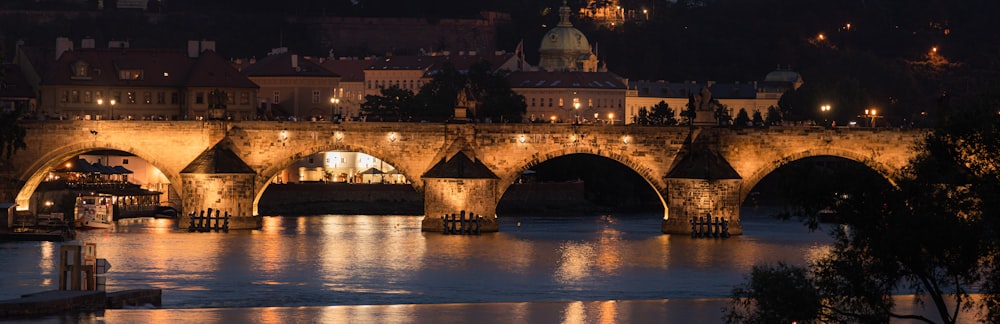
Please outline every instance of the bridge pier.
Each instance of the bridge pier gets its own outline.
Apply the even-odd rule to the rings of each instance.
[[[253,204],[255,196],[255,172],[230,150],[218,144],[200,155],[181,172],[183,205],[181,214],[178,219],[178,224],[186,224],[190,221],[188,215],[192,212],[198,213],[209,208],[234,216],[229,221],[229,229],[259,229],[262,225],[262,217],[253,214]]]
[[[692,234],[691,222],[693,218],[705,216],[717,217],[728,220],[729,235],[742,235],[742,228],[739,216],[741,179],[667,179],[668,187],[668,217],[662,221],[661,231],[666,234]]]
[[[497,232],[499,225],[496,215],[496,208],[499,197],[497,191],[498,178],[485,166],[480,161],[471,159],[463,152],[458,152],[449,159],[441,161],[423,175],[424,183],[424,195],[425,215],[421,223],[422,231],[435,232],[443,232],[443,221],[440,217],[447,214],[456,214],[464,211],[468,214],[480,215],[485,218],[481,223],[480,232]]]

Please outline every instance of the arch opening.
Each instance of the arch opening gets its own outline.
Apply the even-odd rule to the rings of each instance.
[[[361,215],[368,214],[419,215],[423,213],[423,197],[415,188],[408,173],[390,162],[365,153],[353,150],[333,150],[318,152],[287,164],[273,174],[263,185],[255,202],[256,215],[317,215],[330,214]]]
[[[599,155],[587,153],[571,153],[528,163],[522,171],[505,190],[498,203],[497,210],[498,217],[526,214],[550,214],[567,215],[597,213],[645,213],[662,215],[665,207],[665,201],[647,179],[620,161]]]
[[[895,185],[884,173],[869,165],[849,158],[829,155],[820,155],[800,158],[789,162],[771,170],[748,188],[748,193],[743,199],[741,209],[743,214],[763,214],[767,216],[800,216],[810,221],[836,222],[834,210],[840,202],[853,197],[874,196]]]
[[[40,167],[31,174],[18,196],[26,201],[26,207],[36,217],[41,216],[61,218],[66,221],[76,220],[75,209],[78,197],[99,195],[108,197],[107,201],[112,211],[111,220],[139,217],[175,217],[181,201],[179,194],[169,176],[153,163],[133,153],[112,149],[86,149],[62,154],[42,163]]]

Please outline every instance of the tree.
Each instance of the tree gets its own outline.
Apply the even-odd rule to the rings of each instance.
[[[782,117],[780,112],[778,108],[774,106],[769,106],[765,118],[765,124],[769,126],[778,125],[782,124]]]
[[[737,114],[737,115],[734,121],[734,126],[740,128],[747,126],[747,124],[751,121],[745,108],[741,108]]]
[[[520,121],[526,112],[527,106],[523,96],[514,92],[506,78],[507,71],[493,71],[489,62],[484,60],[471,65],[467,73],[463,74],[451,63],[445,63],[441,69],[435,72],[433,79],[421,88],[417,96],[418,101],[424,105],[424,113],[435,118],[446,117],[451,115],[456,107],[459,91],[470,91],[473,97],[468,99],[476,101],[475,111],[470,111],[472,117],[479,118],[487,118],[498,121]]]
[[[765,126],[763,117],[761,113],[758,109],[754,109],[753,117],[752,121],[754,126]]]
[[[680,115],[683,119],[683,121],[686,125],[693,126],[694,121],[697,116],[697,112],[696,111],[697,107],[697,103],[695,101],[693,94],[689,94],[688,102],[685,109],[681,111]]]
[[[416,109],[418,106],[417,101],[413,93],[407,90],[401,89],[395,86],[391,86],[380,90],[381,95],[366,95],[365,102],[361,104],[361,110],[362,114],[379,121],[402,121],[407,120],[420,112]]]
[[[755,268],[747,283],[735,289],[725,316],[727,322],[761,323],[773,319],[790,319],[806,322],[887,322],[891,319],[907,319],[912,321],[954,323],[971,321],[958,315],[983,311],[987,323],[1000,321],[1000,176],[1000,118],[995,111],[1000,95],[992,94],[968,102],[920,145],[920,153],[903,171],[897,185],[866,194],[854,195],[838,204],[835,210],[848,227],[833,227],[834,245],[829,253],[806,267],[767,267]],[[895,313],[893,299],[885,296],[914,293],[936,313],[930,318],[917,314]],[[802,295],[820,297],[819,308],[804,307],[798,310],[764,307],[801,301]],[[762,285],[786,280],[796,283],[797,290],[765,289]],[[983,302],[972,301],[970,291],[983,295]]]
[[[648,109],[645,107],[640,107],[637,112],[636,116],[633,116],[633,123],[640,125],[650,125],[650,118]]]
[[[653,123],[653,125],[659,125],[672,126],[677,124],[677,119],[676,119],[674,110],[664,101],[661,100],[660,102],[653,106],[653,109],[651,115],[651,120]]]
[[[714,111],[714,118],[718,121],[718,125],[722,126],[730,124],[732,119],[730,115],[729,110],[725,105],[718,104],[714,106],[717,108]]]

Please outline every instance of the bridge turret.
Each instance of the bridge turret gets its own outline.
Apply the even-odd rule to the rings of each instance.
[[[480,161],[467,155],[466,149],[456,153],[449,158],[443,159],[423,175],[425,192],[424,202],[425,206],[425,216],[422,222],[422,231],[441,231],[443,227],[441,216],[448,214],[456,214],[462,211],[484,217],[480,231],[485,232],[498,232],[499,225],[496,216],[496,206],[499,199],[497,192],[498,177]]]
[[[183,184],[183,201],[182,214],[179,218],[179,224],[186,224],[190,213],[211,209],[226,212],[234,216],[230,221],[229,229],[257,229],[262,227],[262,218],[252,214],[255,189],[254,188],[256,173],[232,151],[225,147],[222,142],[203,152],[180,173]]]

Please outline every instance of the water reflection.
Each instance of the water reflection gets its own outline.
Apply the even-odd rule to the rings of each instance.
[[[262,230],[198,233],[175,229],[172,223],[156,220],[121,222],[111,231],[80,232],[78,243],[97,243],[98,257],[108,259],[113,269],[106,275],[108,290],[154,287],[162,288],[165,308],[247,307],[498,302],[649,299],[725,297],[755,262],[782,260],[796,265],[822,254],[830,241],[824,233],[809,233],[797,222],[782,222],[766,218],[744,220],[745,235],[726,239],[695,239],[682,235],[659,234],[660,218],[656,215],[606,215],[562,217],[536,216],[508,217],[511,223],[501,223],[501,232],[476,236],[446,235],[420,232],[420,216],[356,216],[264,217]],[[0,244],[0,299],[54,288],[53,273],[58,243],[21,242]],[[583,312],[571,304],[549,322],[583,319],[590,322],[625,316],[623,309],[612,304],[588,306]],[[523,226],[517,227],[513,220],[522,220]],[[523,315],[531,317],[529,306]]]

